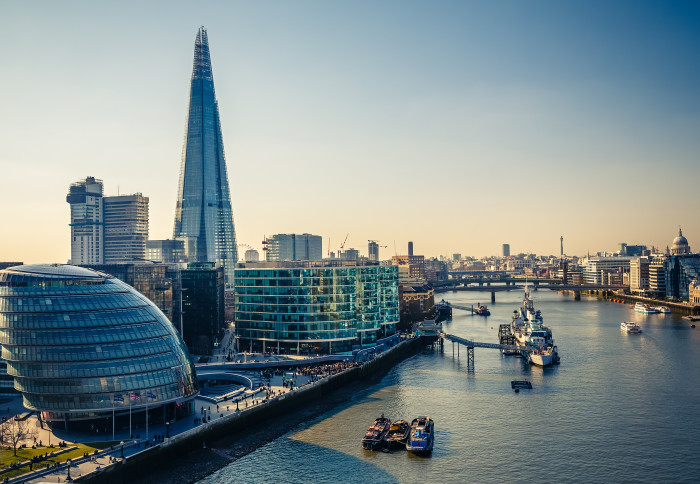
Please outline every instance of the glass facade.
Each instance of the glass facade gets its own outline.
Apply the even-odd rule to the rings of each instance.
[[[183,341],[163,313],[144,296],[118,279],[100,272],[73,266],[38,265],[13,267],[0,271],[0,341],[3,359],[7,361],[7,374],[14,377],[15,388],[23,394],[25,407],[41,412],[46,420],[84,419],[111,416],[113,407],[117,412],[148,405],[152,410],[170,404],[176,405],[181,417],[191,405],[191,401],[198,392],[195,370]]]
[[[174,225],[174,238],[191,237],[196,238],[196,248],[189,256],[189,262],[216,262],[224,267],[226,283],[231,284],[237,257],[237,249],[218,106],[215,94],[207,34],[205,28],[200,28],[196,37],[189,107]]]
[[[398,270],[396,266],[356,265],[331,267],[309,263],[292,264],[288,267],[262,267],[240,268],[235,271],[235,307],[236,333],[241,350],[271,351],[283,353],[334,353],[350,351],[354,346],[374,343],[377,339],[394,333],[399,318],[398,297]]]

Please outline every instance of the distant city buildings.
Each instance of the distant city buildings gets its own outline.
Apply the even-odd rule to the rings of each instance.
[[[146,255],[145,259],[149,261],[158,262],[169,264],[174,263],[184,263],[188,261],[185,240],[166,239],[164,240],[148,240],[146,244]]]
[[[510,244],[503,244],[502,247],[502,251],[503,257],[509,257],[510,255]]]
[[[70,185],[66,201],[70,204],[71,250],[71,263],[82,265],[123,262],[144,259],[146,255],[146,244],[148,237],[148,198],[140,194],[103,197],[103,182],[93,177],[86,178]]]
[[[202,26],[196,36],[193,68],[191,80],[189,107],[174,224],[173,238],[190,237],[195,239],[195,248],[189,254],[189,262],[214,262],[223,267],[227,284],[233,283],[233,273],[238,257],[232,210],[219,113],[214,87],[207,33]]]
[[[266,261],[270,262],[287,261],[317,261],[323,259],[322,244],[322,236],[306,234],[277,234],[267,238],[263,241]]]
[[[452,260],[454,261],[458,261],[460,260],[462,255],[459,253],[454,253],[452,256]]]
[[[379,260],[379,245],[376,241],[370,240],[368,242],[368,260],[374,262],[380,261]]]
[[[70,185],[66,200],[70,205],[71,251],[70,261],[75,264],[101,264],[103,260],[103,243],[104,239],[102,206],[103,200],[103,181],[90,176]]]
[[[149,198],[138,193],[133,195],[103,197],[103,216],[104,232],[103,263],[113,263],[145,259],[149,228]]]
[[[244,255],[244,258],[245,262],[258,262],[260,259],[259,253],[257,250],[253,249],[247,249]]]

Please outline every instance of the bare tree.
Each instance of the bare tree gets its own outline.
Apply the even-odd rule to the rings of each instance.
[[[14,456],[17,456],[17,447],[26,440],[29,440],[35,437],[37,433],[36,429],[31,426],[29,420],[16,420],[15,418],[11,418],[1,423],[0,426],[0,442],[4,445],[12,446],[14,450]]]

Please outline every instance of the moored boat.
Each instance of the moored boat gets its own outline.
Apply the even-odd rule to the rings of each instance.
[[[641,329],[638,324],[637,324],[633,322],[626,321],[628,322],[622,322],[620,325],[620,329],[628,333],[634,334],[638,334],[641,333]]]
[[[670,314],[671,312],[670,308],[669,308],[665,306],[656,306],[655,308],[657,312],[661,313],[662,314]]]
[[[637,302],[634,307],[634,310],[641,313],[648,314],[654,314],[659,312],[656,308],[652,307],[647,304],[639,302]]]
[[[530,363],[535,365],[545,367],[560,361],[557,348],[554,343],[551,329],[545,325],[540,310],[535,310],[533,301],[530,296],[528,287],[526,286],[523,303],[519,310],[514,311],[511,330],[515,338],[516,345],[520,348],[520,355]]]
[[[399,420],[392,423],[388,432],[386,435],[385,440],[388,448],[405,448],[410,433],[411,427],[408,421],[404,420]]]
[[[362,441],[362,447],[367,450],[381,450],[384,445],[384,439],[388,432],[392,422],[382,414],[380,418],[376,419],[368,429]]]
[[[482,305],[483,306],[479,306],[477,310],[475,311],[477,315],[488,316],[490,315],[490,312],[487,307]]]
[[[422,416],[413,420],[411,424],[410,433],[406,446],[406,450],[415,454],[429,454],[433,451],[434,437],[434,429],[433,420],[426,416]]]

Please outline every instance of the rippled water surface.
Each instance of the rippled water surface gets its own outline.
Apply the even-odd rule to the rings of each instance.
[[[399,364],[378,384],[358,393],[344,405],[292,431],[200,481],[206,484],[224,482],[550,482],[573,481],[604,482],[696,482],[700,475],[700,329],[693,329],[677,315],[641,315],[629,306],[585,298],[577,303],[572,297],[547,291],[534,292],[536,308],[541,309],[545,322],[552,328],[562,361],[560,365],[545,369],[527,366],[519,357],[501,355],[497,350],[475,349],[475,368],[467,368],[466,350],[446,345],[443,352],[428,350]],[[403,452],[373,453],[361,449],[360,441],[371,421],[382,413],[393,419],[410,419],[427,413],[436,424],[436,444],[431,458],[418,457]],[[455,310],[453,320],[445,324],[445,332],[486,342],[497,342],[498,324],[509,322],[512,311],[519,306],[522,292],[497,293],[497,303],[489,305],[493,315],[485,318]],[[488,293],[448,293],[439,295],[455,303],[471,304],[488,299]],[[631,336],[620,331],[619,324],[626,319],[640,322],[644,334]],[[530,379],[534,389],[514,393],[509,383],[514,379]]]

